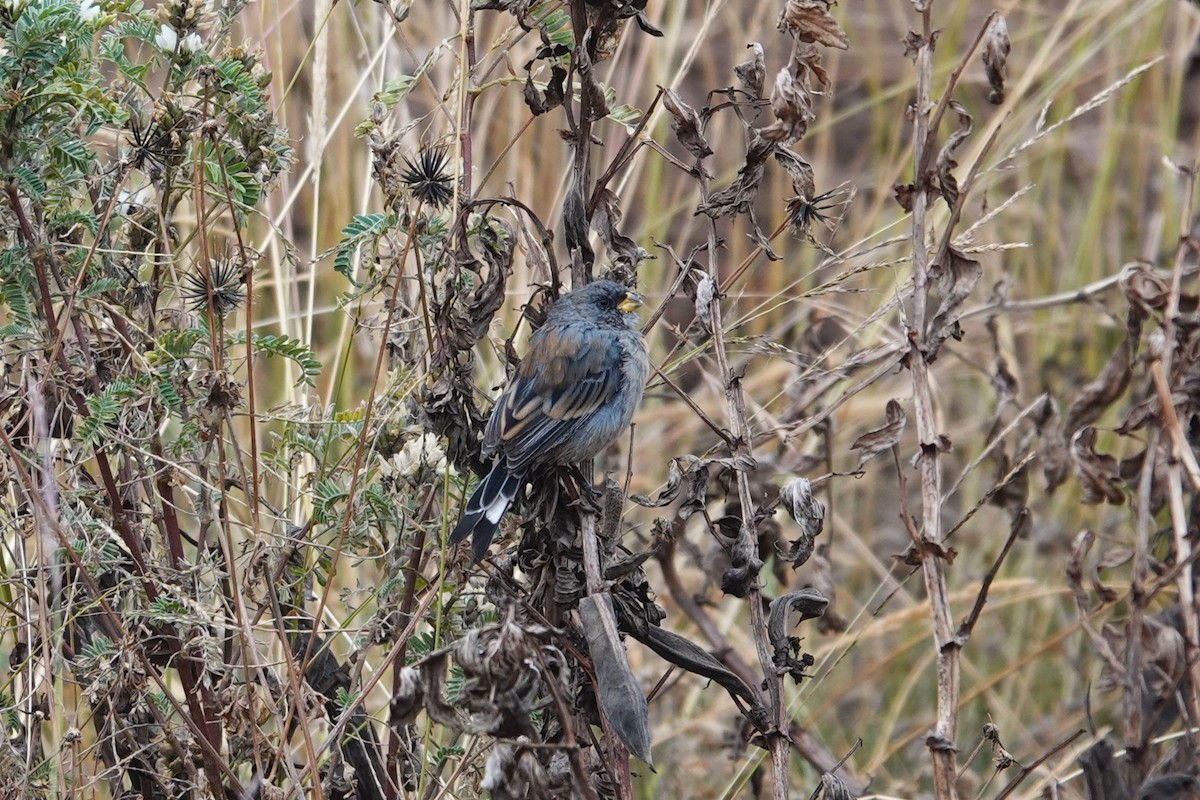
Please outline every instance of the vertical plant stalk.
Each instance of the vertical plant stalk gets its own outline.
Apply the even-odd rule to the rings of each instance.
[[[1176,581],[1181,615],[1187,668],[1189,679],[1183,701],[1191,720],[1200,719],[1200,625],[1194,588],[1194,556],[1192,542],[1188,534],[1188,517],[1184,504],[1183,489],[1184,471],[1188,474],[1192,492],[1197,491],[1196,459],[1175,409],[1170,383],[1173,358],[1177,345],[1176,321],[1178,317],[1184,265],[1187,257],[1197,249],[1197,242],[1188,232],[1192,229],[1197,163],[1193,162],[1184,172],[1186,195],[1180,218],[1180,239],[1176,251],[1167,303],[1163,316],[1161,358],[1151,351],[1150,367],[1171,446],[1172,458],[1166,466],[1171,525],[1174,538],[1176,562],[1182,566]]]
[[[789,721],[782,695],[782,680],[773,661],[757,568],[746,595],[749,607],[751,630],[767,693],[771,727],[764,734],[772,764],[772,788],[774,800],[787,800],[789,796]],[[712,331],[713,349],[721,381],[725,390],[730,429],[730,450],[736,464],[753,463],[752,441],[740,376],[733,375],[728,362],[719,292],[714,292],[709,309]],[[755,507],[747,473],[740,465],[735,470],[741,517],[738,539],[728,549],[746,554],[757,554],[758,548],[754,521]],[[715,220],[709,220],[708,273],[716,287],[721,283],[715,255],[719,252]],[[702,177],[700,181],[702,202],[707,202],[709,194],[708,180]]]
[[[930,289],[930,265],[926,239],[926,218],[930,203],[930,161],[936,151],[930,120],[934,33],[931,20],[932,0],[919,0],[914,4],[921,15],[922,31],[916,54],[916,96],[914,112],[912,225],[911,238],[914,272],[912,312],[907,328],[910,367],[919,446],[918,460],[922,514],[920,534],[913,542],[922,567],[936,651],[937,712],[934,728],[927,740],[932,759],[935,795],[940,800],[955,800],[957,712],[960,689],[960,643],[954,631],[945,573],[946,562],[941,523],[940,437],[934,416],[932,392],[926,355],[928,340],[927,312]]]

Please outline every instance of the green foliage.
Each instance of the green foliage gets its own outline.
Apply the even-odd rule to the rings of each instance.
[[[76,433],[77,439],[85,448],[94,449],[99,447],[107,429],[115,424],[122,411],[123,405],[122,401],[138,396],[140,392],[131,384],[121,380],[108,385],[98,394],[87,397],[85,401],[88,413]]]
[[[268,356],[279,356],[295,362],[301,368],[301,374],[297,381],[297,385],[315,386],[315,380],[320,374],[322,365],[309,347],[297,339],[286,336],[269,335],[265,336],[253,335],[253,346],[256,352]],[[246,338],[243,331],[230,338],[230,345],[244,344]]]
[[[390,229],[395,226],[397,220],[394,214],[372,213],[354,215],[351,221],[341,232],[343,237],[336,247],[334,259],[334,270],[355,284],[353,275],[357,267],[365,260],[362,253],[366,253],[366,259],[373,258],[379,239]]]

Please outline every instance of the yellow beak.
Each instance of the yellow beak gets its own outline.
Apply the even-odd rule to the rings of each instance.
[[[643,305],[644,299],[642,295],[633,291],[629,291],[616,307],[623,313],[627,313],[635,311]]]

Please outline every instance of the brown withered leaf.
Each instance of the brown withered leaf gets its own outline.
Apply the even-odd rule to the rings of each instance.
[[[1170,288],[1168,281],[1156,272],[1151,265],[1143,262],[1135,262],[1124,267],[1119,277],[1119,285],[1131,305],[1141,310],[1144,317],[1148,316],[1154,311],[1165,307],[1169,294]]]
[[[915,189],[913,183],[902,184],[898,183],[893,185],[893,196],[896,201],[906,213],[911,213]]]
[[[714,219],[748,212],[764,177],[766,161],[776,146],[755,131],[751,130],[745,162],[734,181],[726,188],[711,194],[706,202],[702,202],[697,209],[697,213],[703,213]]]
[[[813,589],[801,589],[784,594],[770,602],[767,628],[772,650],[772,660],[778,674],[787,674],[798,683],[805,675],[804,671],[814,663],[811,654],[800,655],[800,640],[789,635],[789,618],[793,612],[799,613],[801,622],[822,616],[828,605],[828,600]]]
[[[671,127],[679,142],[694,156],[703,159],[714,153],[703,135],[703,123],[700,113],[685,102],[675,90],[668,88],[663,92],[663,103],[671,117]]]
[[[619,201],[614,192],[602,188],[599,192],[599,200],[592,218],[592,226],[607,249],[610,259],[615,267],[631,270],[640,262],[651,257],[647,251],[636,244],[631,238],[620,233],[617,226],[621,221],[623,213],[619,206]]]
[[[582,262],[590,269],[596,258],[589,239],[590,222],[587,216],[585,205],[577,174],[565,196],[562,213],[565,244],[568,252],[573,253],[578,251]]]
[[[532,23],[528,21],[528,10],[531,0],[471,0],[471,10],[492,10],[507,11],[517,18],[523,29],[528,31],[532,29]]]
[[[925,42],[925,38],[910,29],[903,40],[904,50],[904,57],[909,59],[915,61],[918,53]]]
[[[625,631],[666,660],[688,671],[715,681],[727,690],[733,699],[743,701],[753,707],[759,706],[758,696],[740,679],[710,653],[684,637],[658,627],[650,627],[644,630],[635,627]]]
[[[813,198],[816,193],[813,167],[804,159],[792,151],[782,147],[775,147],[774,156],[776,160],[791,176],[793,192],[800,197]]]
[[[753,42],[746,46],[752,50],[752,56],[750,60],[734,66],[734,71],[738,78],[742,89],[754,100],[762,98],[765,86],[765,58],[763,46],[759,43]]]
[[[959,187],[952,170],[958,165],[953,155],[973,130],[973,119],[962,104],[955,100],[950,100],[948,106],[957,116],[959,121],[958,128],[949,137],[939,153],[936,162],[937,190],[949,207],[953,208],[959,197]]]
[[[794,570],[806,563],[814,550],[815,538],[823,531],[825,507],[813,494],[810,480],[799,478],[787,482],[780,490],[780,503],[800,528],[800,537],[790,541],[790,546],[785,549],[780,543],[776,542],[776,554],[778,558],[789,563]]]
[[[770,141],[791,145],[803,138],[809,125],[815,118],[814,97],[830,86],[830,78],[821,65],[820,55],[815,45],[797,41],[793,45],[790,61],[777,75],[771,95],[771,105],[776,119],[773,123],[762,130],[762,135]]]
[[[1047,485],[1047,492],[1052,493],[1065,480],[1069,470],[1070,462],[1067,443],[1060,426],[1060,416],[1056,401],[1048,395],[1044,399],[1034,418],[1035,425],[1038,433],[1038,457]]]
[[[556,61],[568,55],[569,51],[566,47],[559,45],[547,45],[540,48],[524,66],[527,74],[523,95],[526,104],[533,116],[538,116],[562,105],[565,99],[565,82],[568,72],[565,66]],[[533,80],[533,67],[540,60],[551,60],[551,77],[546,81],[544,90],[539,90]]]
[[[1090,530],[1085,529],[1075,536],[1066,560],[1065,575],[1067,583],[1080,609],[1086,610],[1089,606],[1086,592],[1083,585],[1086,558],[1095,541],[1095,534]]]
[[[861,468],[863,464],[875,455],[891,448],[898,444],[906,425],[907,417],[900,404],[895,399],[891,399],[886,403],[885,414],[886,423],[882,427],[869,431],[858,437],[850,447],[851,450],[861,450],[857,467]]]
[[[1082,492],[1081,501],[1087,504],[1097,504],[1105,501],[1113,505],[1122,505],[1124,501],[1124,483],[1119,472],[1117,460],[1109,455],[1095,452],[1096,430],[1088,425],[1076,432],[1071,441],[1071,454]]]
[[[757,468],[757,463],[753,458],[746,456],[737,456],[730,458],[700,458],[694,455],[689,454],[672,459],[669,469],[667,485],[657,497],[652,498],[645,495],[631,495],[629,499],[636,504],[649,508],[656,508],[668,505],[675,500],[686,486],[685,498],[679,511],[680,516],[684,518],[704,507],[709,466],[717,466],[724,470],[752,470]]]
[[[1083,387],[1072,403],[1066,417],[1064,432],[1069,437],[1082,427],[1095,421],[1114,402],[1125,392],[1131,378],[1131,348],[1128,335],[1121,342],[1097,377]]]
[[[930,325],[929,348],[927,356],[931,362],[936,358],[937,352],[943,342],[950,337],[961,339],[962,333],[959,324],[964,302],[982,276],[982,267],[979,262],[968,257],[956,248],[950,247],[947,251],[946,263],[937,265],[936,285],[940,298],[938,309]]]
[[[735,597],[746,597],[752,587],[756,582],[764,562],[758,557],[757,539],[749,532],[740,532],[727,547],[729,566],[721,573],[720,586],[722,591]],[[741,525],[740,518],[735,524]]]
[[[844,30],[831,15],[830,10],[835,3],[831,0],[788,0],[777,21],[777,28],[781,31],[787,33],[800,42],[820,44],[839,49],[848,49],[848,39]]]
[[[1002,104],[1005,98],[1005,83],[1007,75],[1007,62],[1011,47],[1008,28],[1005,18],[998,14],[986,33],[983,46],[982,58],[991,89],[988,99],[994,105]]]

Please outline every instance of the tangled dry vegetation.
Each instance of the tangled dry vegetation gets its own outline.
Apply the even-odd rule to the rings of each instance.
[[[1200,254],[1195,236],[1197,8],[1182,2],[945,3],[932,0],[648,3],[644,0],[503,0],[258,3],[216,0],[1,0],[0,10],[0,650],[0,795],[21,798],[861,797],[1168,798],[1200,795],[1200,615],[1195,598],[1200,472]],[[654,373],[632,431],[593,464],[535,474],[482,565],[444,543],[482,461],[479,438],[491,399],[560,292],[603,276],[642,290]]]

